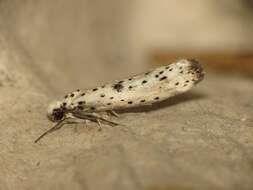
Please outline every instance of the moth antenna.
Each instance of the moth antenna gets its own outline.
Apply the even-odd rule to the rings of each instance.
[[[34,142],[35,143],[36,143],[46,135],[59,129],[66,123],[64,123],[66,119],[65,117],[64,119],[60,121],[55,125],[51,128],[38,137]]]

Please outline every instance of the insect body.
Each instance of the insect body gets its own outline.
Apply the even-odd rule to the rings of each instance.
[[[168,98],[187,91],[191,89],[196,84],[202,80],[204,76],[203,70],[200,64],[195,60],[189,60],[183,59],[167,66],[162,66],[152,71],[124,79],[115,81],[89,90],[77,90],[66,95],[63,100],[55,102],[49,106],[47,115],[50,120],[57,123],[54,127],[38,138],[35,142],[36,142],[46,134],[59,128],[66,123],[76,123],[77,120],[87,120],[99,123],[102,122],[111,125],[116,125],[118,124],[105,119],[98,114],[101,112],[105,112],[139,106],[144,105],[150,105],[156,102],[164,100]]]

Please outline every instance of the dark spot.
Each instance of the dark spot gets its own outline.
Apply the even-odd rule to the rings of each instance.
[[[146,72],[145,75],[151,74],[150,73],[150,72]]]
[[[175,83],[176,86],[180,85],[179,84],[179,82]]]
[[[181,70],[184,68],[182,66],[178,68]]]
[[[65,107],[67,103],[65,102],[61,104],[63,105],[61,106]]]
[[[147,81],[145,80],[143,80],[142,83],[143,84],[147,83]]]
[[[165,71],[160,71],[159,74],[163,74],[164,72]]]
[[[64,98],[66,98],[64,99],[68,98],[68,96],[67,94]]]
[[[167,79],[167,76],[163,76],[163,77],[159,79],[161,81]]]
[[[70,97],[74,97],[74,94],[72,93],[71,92]]]
[[[111,103],[107,103],[107,105],[111,105]]]
[[[128,104],[132,104],[134,102],[130,101],[129,100]]]
[[[121,92],[123,88],[124,88],[122,84],[118,83],[117,83],[113,85],[113,89],[117,90],[117,92]]]
[[[78,104],[80,105],[85,104],[85,101],[79,101]]]
[[[156,78],[160,77],[158,76],[160,75],[155,75]]]
[[[84,96],[85,94],[86,93],[82,93],[81,96]]]
[[[186,85],[188,84],[184,84],[184,87],[188,86]]]
[[[78,92],[81,90],[79,89],[75,90]]]
[[[91,110],[95,110],[97,108],[93,107],[90,107]]]
[[[105,88],[105,85],[104,85],[102,86],[101,87],[101,88]]]
[[[153,99],[158,100],[159,100],[159,97],[156,97]]]
[[[191,81],[187,80],[184,82],[188,83]]]
[[[127,88],[131,89],[134,87],[130,86]]]
[[[124,82],[122,79],[121,81],[117,82],[120,84]]]
[[[83,106],[79,106],[77,107],[79,110],[83,110],[85,108]]]
[[[165,69],[169,69],[170,67],[171,66],[166,66]]]
[[[143,103],[144,102],[145,102],[144,98],[143,100],[139,101]]]
[[[130,81],[133,79],[131,78],[127,79]]]
[[[105,97],[105,94],[101,94],[100,97]]]
[[[64,111],[61,109],[54,109],[52,114],[53,118],[54,121],[58,121],[62,119],[64,116]]]
[[[122,101],[126,101],[123,99],[119,100]]]
[[[183,74],[183,71],[179,72],[182,74]]]
[[[92,89],[92,91],[97,91],[98,89],[99,88],[96,88]]]
[[[110,97],[110,99],[114,99],[114,97]]]
[[[170,68],[169,71],[172,71],[173,69],[174,68]]]

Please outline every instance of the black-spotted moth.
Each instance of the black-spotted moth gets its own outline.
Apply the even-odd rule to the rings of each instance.
[[[82,121],[90,121],[98,123],[100,126],[100,122],[111,125],[117,125],[117,123],[108,120],[102,117],[99,113],[104,112],[116,113],[113,111],[116,110],[145,105],[150,105],[156,102],[164,100],[168,98],[187,91],[191,89],[196,84],[202,80],[204,76],[203,70],[200,64],[195,60],[183,59],[167,66],[163,66],[151,71],[131,77],[121,80],[117,80],[92,89],[84,90],[77,90],[66,95],[63,100],[53,103],[49,106],[47,116],[53,122],[58,122],[55,126],[40,136],[35,142],[37,142],[45,135],[60,128],[65,124],[72,123],[76,123]]]

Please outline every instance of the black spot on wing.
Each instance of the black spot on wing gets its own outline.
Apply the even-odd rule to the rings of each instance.
[[[85,107],[81,106],[76,107],[80,110],[84,110],[84,108]]]
[[[168,76],[164,76],[162,77],[158,80],[162,81],[168,78],[166,77]]]
[[[82,105],[86,103],[85,101],[80,101],[79,100],[78,105]]]
[[[159,97],[155,97],[154,100],[159,100],[160,98]]]
[[[112,88],[118,92],[121,92],[123,90],[124,86],[120,83],[117,83],[113,85]]]

